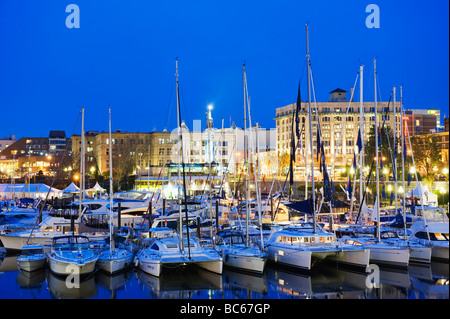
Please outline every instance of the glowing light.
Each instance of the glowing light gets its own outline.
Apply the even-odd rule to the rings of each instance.
[[[207,107],[210,112],[213,108],[213,105],[211,104],[210,103]]]

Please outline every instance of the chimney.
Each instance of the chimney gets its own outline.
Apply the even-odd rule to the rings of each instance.
[[[350,90],[350,102],[353,102],[354,100],[354,95],[353,97],[354,91],[354,87],[351,87]]]

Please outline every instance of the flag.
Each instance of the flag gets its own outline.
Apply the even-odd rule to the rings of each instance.
[[[300,85],[299,83],[298,90],[298,94],[296,108],[296,114],[295,118],[296,128],[296,133],[297,139],[300,139],[300,131],[299,129],[300,119],[298,115],[301,109],[301,102],[300,89]]]
[[[354,152],[353,163],[353,167],[356,172],[357,165],[356,167],[356,156]]]
[[[410,184],[412,180],[412,176],[409,172],[408,174],[407,179],[407,186],[410,186]]]
[[[326,166],[325,162],[323,162],[323,172],[324,190],[324,196],[328,201],[332,201],[333,192],[332,189],[332,184],[330,181]]]
[[[381,132],[381,128],[379,128],[378,131],[378,147],[381,147],[382,143]]]
[[[414,215],[415,215],[415,202],[414,197],[415,196],[411,195],[411,214]]]
[[[390,200],[390,204],[391,206],[395,198],[394,197],[394,193],[395,192],[391,191]]]
[[[317,160],[319,160],[319,156],[321,149],[320,144],[321,146],[320,135],[320,131],[321,130],[317,129],[316,147],[317,149]]]
[[[382,199],[385,200],[386,198],[386,190],[385,183],[383,183],[382,188]]]
[[[347,192],[348,200],[351,200],[352,196],[352,190],[351,177],[349,174],[349,178],[348,181],[346,185],[345,191]]]
[[[361,151],[362,147],[362,143],[361,128],[360,128],[358,132],[358,136],[356,144],[358,147],[358,155]]]

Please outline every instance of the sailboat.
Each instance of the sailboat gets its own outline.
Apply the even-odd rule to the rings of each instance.
[[[293,224],[289,226],[273,232],[266,245],[269,260],[273,262],[308,271],[310,271],[314,261],[330,260],[336,262],[342,263],[365,269],[369,263],[369,251],[364,248],[345,244],[337,240],[335,234],[324,230],[316,223],[314,181],[312,177],[312,196],[310,200],[307,200],[313,216],[313,222],[309,223]],[[309,52],[308,25],[306,25],[307,54],[308,80],[308,103],[310,143],[311,151],[311,172],[314,172],[314,158],[312,133],[311,100],[311,74]],[[301,108],[300,89],[299,90],[297,101],[297,109]],[[296,152],[294,146],[292,152]],[[292,134],[292,140],[295,134]]]
[[[4,232],[0,233],[0,239],[4,247],[8,250],[22,250],[23,246],[28,245],[38,245],[51,246],[53,237],[68,235],[70,233],[78,233],[82,218],[88,207],[81,204],[84,192],[84,141],[84,107],[81,111],[82,121],[82,152],[80,164],[81,185],[83,189],[79,189],[80,195],[80,201],[78,205],[73,205],[73,209],[55,210],[51,210],[46,218],[42,220],[42,208],[36,221],[33,228],[29,229],[11,232]],[[99,232],[84,234],[92,241],[100,241],[106,238],[106,234]]]
[[[186,230],[186,239],[183,235],[183,220],[181,203],[182,199],[180,187],[178,187],[179,213],[178,232],[166,227],[150,228],[149,233],[150,235],[136,255],[135,262],[139,269],[154,276],[160,277],[164,267],[168,268],[181,267],[189,265],[195,265],[199,267],[215,273],[222,274],[223,262],[222,258],[216,250],[210,247],[202,247],[195,238],[190,238],[190,232]],[[182,165],[184,186],[184,202],[187,224],[188,216],[186,187],[183,155],[183,143],[181,131],[181,115],[179,94],[178,71],[178,63],[176,59],[176,75],[177,104],[178,140],[180,147],[178,151],[179,166],[178,171],[180,185],[181,186],[181,169],[180,165]]]
[[[375,229],[375,236],[358,236],[357,238],[345,236],[341,238],[342,243],[363,247],[366,249],[370,250],[370,262],[399,267],[408,267],[410,259],[410,251],[407,246],[399,245],[395,245],[388,242],[383,242],[381,239],[379,193],[379,162],[378,139],[377,91],[377,82],[376,59],[374,59],[374,88],[375,129],[375,160],[376,186],[376,197],[371,218],[377,225]],[[363,196],[361,206],[362,208],[365,204]]]
[[[131,266],[134,256],[133,252],[127,249],[119,248],[115,248],[115,243],[113,239],[114,228],[113,213],[113,183],[112,160],[112,142],[110,142],[111,148],[109,154],[110,185],[110,191],[109,228],[109,237],[110,241],[108,250],[105,250],[100,253],[97,263],[98,268],[111,274],[116,273],[125,269]],[[111,136],[111,110],[109,107],[109,141],[112,141]]]
[[[50,270],[56,274],[63,275],[68,275],[75,272],[80,275],[92,273],[95,269],[95,265],[97,261],[98,257],[91,247],[89,237],[84,235],[76,235],[72,230],[72,234],[67,236],[53,236],[51,249],[48,255],[48,261]],[[81,148],[80,165],[81,184],[80,193],[80,205],[78,205],[79,212],[78,216],[83,215],[83,206],[81,205],[84,195],[84,168],[85,164],[84,151],[85,144],[84,121],[84,108],[82,108]],[[69,216],[69,217],[73,224],[73,216]]]
[[[247,206],[246,217],[246,227],[245,238],[242,232],[230,230],[218,232],[214,248],[222,255],[224,266],[231,267],[246,271],[262,274],[267,260],[266,252],[256,245],[250,245],[249,221],[250,213],[250,208],[248,205],[249,189],[247,186],[246,191],[246,202]],[[246,132],[246,101],[248,101],[247,96],[247,86],[245,68],[245,63],[243,69],[244,97],[244,132]],[[249,174],[247,152],[245,152],[245,164],[247,177],[245,181],[249,180]],[[257,196],[259,200],[258,188],[257,190]],[[265,245],[261,242],[261,248]],[[259,210],[260,216],[261,218],[261,210]],[[249,107],[249,115],[250,113],[250,105]],[[251,122],[251,118],[249,118],[250,124]],[[262,231],[261,226],[259,231]],[[252,140],[251,143],[253,147]]]
[[[391,245],[409,249],[411,262],[430,263],[432,253],[431,248],[416,241],[409,239],[407,235],[401,238],[398,233],[388,229],[381,232],[380,237],[382,242],[387,243]],[[400,105],[401,131],[401,144],[402,166],[402,175],[403,189],[405,189],[404,162],[405,156],[404,152],[403,123],[403,115],[402,92],[400,86],[401,107]],[[397,195],[397,163],[396,152],[394,155],[394,180],[395,182],[394,186],[395,190],[395,211],[398,212]],[[402,223],[404,228],[403,233],[407,234],[406,212],[405,201],[405,192],[403,192],[403,196],[402,219],[403,219]],[[393,110],[394,123],[393,127],[396,128],[396,111],[397,107],[396,102],[396,87],[393,87]],[[394,128],[394,145],[396,145],[396,134]]]

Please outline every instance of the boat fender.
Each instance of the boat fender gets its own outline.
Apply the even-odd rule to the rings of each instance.
[[[135,267],[137,267],[139,266],[139,259],[137,258],[135,258],[135,263],[134,261]]]

